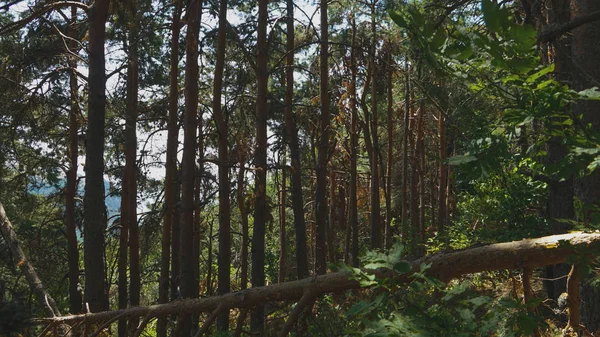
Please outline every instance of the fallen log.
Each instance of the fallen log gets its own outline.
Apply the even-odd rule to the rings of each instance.
[[[563,263],[576,250],[586,247],[590,251],[600,249],[600,234],[572,233],[532,239],[493,244],[457,251],[436,254],[409,262],[413,270],[407,274],[395,275],[389,271],[379,270],[374,273],[384,277],[395,276],[399,282],[409,282],[411,274],[420,270],[421,264],[428,264],[427,274],[444,280],[448,280],[470,273],[508,269],[536,268],[548,265]],[[353,278],[350,272],[334,272],[301,280],[269,285],[213,297],[179,300],[164,304],[136,307],[118,310],[50,318],[32,319],[31,324],[41,325],[46,324],[69,324],[83,321],[87,323],[96,323],[128,317],[156,317],[184,313],[213,312],[218,309],[247,308],[260,303],[283,301],[297,301],[307,293],[317,296],[328,293],[360,288],[360,283]]]

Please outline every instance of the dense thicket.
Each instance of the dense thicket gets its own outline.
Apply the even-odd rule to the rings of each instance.
[[[449,249],[599,228],[600,182],[599,56],[600,6],[595,0],[544,1],[448,0],[382,1],[225,0],[52,2],[0,0],[0,198],[30,261],[62,313],[98,312],[226,293],[328,273],[343,263],[378,268],[388,252],[395,258],[416,258]],[[515,318],[515,332],[553,331],[543,318],[558,326],[566,324],[561,311],[543,311],[532,298],[549,299],[556,307],[570,280],[581,280],[581,323],[590,333],[600,329],[600,292],[595,286],[594,259],[578,259],[543,269],[491,274],[491,286],[482,275],[474,276],[470,287],[497,300],[502,297],[494,293],[518,273],[526,289],[505,295],[520,302],[512,311],[525,313],[526,320]],[[374,301],[376,309],[351,309],[343,319],[330,309],[337,305],[344,309],[367,296],[361,292],[321,299],[307,292],[292,313],[296,335],[333,335],[347,331],[374,332],[384,319],[409,316],[417,332],[435,328],[417,322],[450,319],[452,307],[417,318],[408,308],[436,302],[446,290],[434,282],[398,302]],[[146,328],[159,336],[205,334],[214,319],[220,333],[272,335],[287,304],[266,303],[244,310],[216,309],[210,316],[162,317]],[[42,316],[47,308],[31,298],[32,292],[14,264],[4,237],[0,244],[0,307],[16,305],[32,316]],[[133,335],[141,322],[121,320],[117,335]],[[577,330],[580,322],[571,297],[569,326]],[[496,322],[470,306],[470,313],[487,322]],[[342,320],[336,328],[321,324],[328,319]],[[500,313],[501,301],[484,304]],[[394,298],[389,286],[381,294]],[[546,281],[534,283],[532,273]]]

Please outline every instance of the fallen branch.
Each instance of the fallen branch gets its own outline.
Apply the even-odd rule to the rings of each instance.
[[[42,306],[50,316],[60,316],[61,314],[54,300],[45,289],[39,276],[31,264],[27,259],[22,249],[13,227],[7,216],[4,207],[0,201],[0,233],[4,238],[8,245],[13,257],[15,265],[20,268],[29,284],[32,292],[36,294]]]
[[[600,234],[571,233],[567,234],[489,245],[452,252],[442,253],[411,261],[412,273],[397,275],[389,271],[380,270],[375,272],[381,277],[396,277],[398,281],[409,282],[411,274],[420,270],[422,264],[430,264],[427,274],[445,281],[462,275],[485,271],[532,268],[564,263],[569,255],[573,254],[575,249],[585,247],[600,249]],[[105,322],[116,317],[140,317],[150,315],[158,317],[176,314],[186,314],[202,312],[213,312],[217,309],[248,308],[261,303],[283,301],[297,301],[308,292],[317,296],[328,293],[360,288],[360,283],[352,278],[352,274],[345,272],[336,272],[294,281],[253,288],[223,295],[198,299],[177,300],[166,304],[128,308],[120,310],[59,317],[34,319],[29,322],[38,325],[56,323],[73,323],[84,320],[88,323],[97,322]],[[562,245],[563,240],[570,244]]]

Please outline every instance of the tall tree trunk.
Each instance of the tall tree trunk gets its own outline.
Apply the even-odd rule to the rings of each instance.
[[[337,203],[336,194],[336,186],[337,188],[336,180],[337,180],[335,172],[332,167],[330,171],[329,186],[329,222],[327,230],[327,246],[328,262],[335,262],[335,226],[337,213],[336,212]]]
[[[403,137],[403,142],[402,147],[403,151],[402,158],[402,185],[401,189],[402,193],[402,206],[401,215],[402,239],[404,243],[408,243],[409,237],[408,210],[408,197],[407,193],[408,181],[408,148],[409,126],[410,109],[411,103],[410,94],[411,90],[410,79],[410,67],[408,63],[408,54],[405,57],[405,95],[404,114]]]
[[[446,162],[447,154],[447,147],[445,115],[440,108],[438,115],[438,126],[439,148],[439,181],[438,204],[438,227],[437,229],[439,233],[444,233],[447,219],[447,202],[446,198],[448,178],[447,178],[448,166]]]
[[[174,220],[176,204],[175,202],[177,161],[178,133],[179,133],[178,120],[178,58],[180,27],[179,23],[180,19],[182,5],[181,0],[175,0],[175,5],[171,25],[171,42],[169,96],[169,111],[167,125],[168,130],[167,137],[167,145],[165,171],[165,208],[162,234],[161,257],[161,264],[159,286],[159,304],[167,303],[169,299],[169,272],[171,241],[171,232]],[[157,337],[166,337],[167,333],[167,319],[164,317],[159,317],[157,321]],[[173,237],[174,240],[178,240],[178,237]]]
[[[392,218],[392,204],[391,200],[392,188],[392,163],[394,158],[393,153],[393,135],[394,131],[393,114],[393,84],[392,79],[393,75],[392,58],[392,52],[388,49],[387,56],[388,67],[387,82],[387,138],[388,143],[387,150],[387,165],[386,170],[387,180],[385,198],[386,196],[386,218],[384,235],[385,239],[385,247],[387,248],[391,247],[392,237],[392,230],[391,226]],[[391,49],[391,45],[388,47]]]
[[[600,76],[600,45],[598,41],[598,33],[600,29],[600,22],[596,21],[582,26],[573,30],[571,55],[573,64],[577,65],[580,69],[573,73],[573,86],[575,90],[582,90],[594,86]],[[583,222],[587,225],[600,216],[598,209],[600,205],[600,169],[595,171],[575,181],[575,194],[583,204]],[[581,309],[582,324],[593,334],[600,329],[600,289],[593,285],[592,278],[584,281],[581,289],[583,302]],[[582,125],[591,125],[595,133],[600,129],[600,102],[589,100],[573,103],[573,116],[582,116]],[[600,10],[600,2],[593,0],[571,0],[571,16],[575,17],[595,12]]]
[[[194,215],[195,157],[197,147],[196,140],[198,105],[198,39],[200,22],[199,18],[201,5],[201,0],[191,1],[188,14],[188,23],[186,39],[185,96],[184,127],[184,139],[182,163],[182,216],[180,238],[181,243],[180,252],[180,260],[181,268],[180,273],[181,295],[184,299],[197,297],[197,286],[194,281],[193,254],[193,245],[194,231],[193,227]],[[192,326],[191,316],[188,314],[183,317],[181,325],[181,337],[191,336]]]
[[[139,305],[140,291],[139,244],[139,237],[137,223],[137,205],[136,160],[136,149],[137,145],[136,128],[138,96],[138,55],[137,51],[136,4],[135,0],[126,1],[123,11],[123,24],[129,28],[127,41],[125,43],[128,56],[127,74],[124,142],[125,162],[124,173],[122,181],[121,212],[121,226],[118,267],[119,271],[119,309],[128,307],[128,300],[133,307]],[[118,328],[119,337],[124,337],[127,332],[127,320],[120,320]],[[128,256],[128,247],[130,256],[129,274],[130,278],[130,293],[128,298],[127,284]]]
[[[373,148],[371,162],[371,225],[371,249],[382,248],[381,212],[380,207],[380,193],[379,189],[380,185],[378,158],[379,151],[378,132],[378,118],[377,95],[377,79],[376,56],[377,49],[376,46],[377,42],[376,31],[376,4],[377,0],[372,0],[371,5],[371,28],[372,38],[370,64],[372,80],[371,86],[372,116],[371,128]]]
[[[425,223],[425,178],[426,166],[425,153],[424,132],[425,106],[424,101],[421,101],[419,118],[417,124],[417,142],[416,142],[419,164],[418,177],[419,183],[418,188],[419,210],[419,219],[417,227],[418,227],[420,232],[419,239],[420,244],[417,254],[422,257],[425,253],[426,236]]]
[[[267,40],[268,0],[259,0],[258,7],[257,73],[256,132],[257,144],[255,154],[256,175],[255,180],[255,198],[254,231],[252,241],[252,287],[259,287],[265,285],[265,235],[267,214],[268,210],[266,200],[267,156],[267,121],[268,117],[267,94],[268,78],[267,57]],[[262,335],[264,331],[264,305],[257,305],[251,315],[251,331]]]
[[[125,173],[127,175],[128,193],[127,203],[128,213],[128,226],[130,233],[129,237],[130,271],[130,284],[129,299],[130,305],[135,307],[140,305],[141,286],[139,240],[139,232],[137,218],[137,169],[136,165],[137,147],[137,136],[136,131],[138,103],[138,85],[139,72],[138,53],[137,0],[130,0],[126,2],[128,6],[128,19],[132,21],[129,24],[131,28],[129,35],[129,62],[127,72],[127,90],[126,113],[125,144],[125,154],[126,158]],[[136,331],[138,320],[130,320],[130,330]]]
[[[315,217],[316,224],[315,270],[316,274],[325,274],[327,269],[326,264],[326,231],[328,226],[326,197],[327,175],[327,165],[329,153],[330,116],[329,109],[328,80],[329,75],[328,60],[328,49],[329,45],[328,32],[328,0],[320,0],[320,25],[321,29],[320,52],[320,103],[321,107],[320,126],[320,136],[318,144],[318,155],[316,167]]]
[[[300,153],[298,141],[298,132],[295,120],[293,115],[294,77],[294,42],[295,38],[294,23],[294,0],[287,0],[287,16],[286,69],[285,118],[285,122],[287,141],[290,148],[291,164],[291,189],[292,205],[294,216],[294,225],[296,241],[296,263],[298,279],[302,279],[308,276],[308,257],[307,248],[306,227],[302,189],[302,174],[300,160]]]
[[[287,173],[286,154],[285,147],[284,146],[281,155],[282,159],[280,163],[282,174],[280,192],[280,201],[279,199],[280,207],[280,241],[279,264],[279,269],[278,280],[280,283],[285,282],[285,274],[286,256],[287,252],[286,245],[287,241],[286,236],[286,188]]]
[[[572,225],[563,219],[575,219],[573,178],[569,176],[565,179],[556,179],[549,183],[549,198],[547,206],[547,211],[553,234],[563,234],[572,229]],[[557,40],[553,41],[555,69],[554,75],[556,80],[569,85],[572,81],[572,72],[570,68],[571,36],[566,34]],[[566,292],[566,276],[569,272],[570,266],[564,264],[545,267],[545,279],[544,284],[549,297],[557,300],[562,293]],[[562,137],[551,137],[545,144],[548,155],[546,165],[557,165],[567,154],[568,150],[564,144]],[[562,25],[570,20],[570,9],[569,2],[554,0],[548,15],[548,22]]]
[[[181,247],[181,204],[180,206],[181,198],[181,168],[176,168],[174,186],[174,206],[172,227],[172,231],[171,235],[172,239],[171,258],[171,299],[173,300],[181,298],[180,289],[180,273],[181,265],[180,267]]]
[[[350,170],[349,220],[349,225],[352,232],[352,238],[351,261],[352,266],[357,267],[359,263],[358,254],[359,250],[358,243],[358,228],[357,183],[357,165],[358,143],[358,117],[356,84],[357,80],[356,41],[356,23],[354,15],[352,17],[352,35],[351,58],[351,97],[350,101],[351,107],[351,122],[350,139],[351,147]]]
[[[237,202],[241,220],[241,231],[242,235],[241,254],[241,267],[240,286],[241,290],[247,289],[248,281],[248,239],[249,235],[248,222],[248,212],[245,203],[245,167],[247,146],[245,142],[244,145],[238,144],[240,151],[239,167],[237,181]]]
[[[105,201],[104,176],[104,161],[105,109],[106,103],[105,88],[106,84],[105,65],[105,24],[108,16],[109,0],[97,0],[89,10],[89,34],[89,77],[88,116],[86,158],[85,166],[86,178],[84,197],[84,250],[85,292],[84,297],[90,311],[95,312],[108,310],[108,295],[105,285],[106,280],[104,255],[105,233],[107,219]]]
[[[227,24],[227,0],[219,0],[219,21],[214,81],[213,92],[213,115],[217,128],[219,138],[218,145],[219,164],[218,166],[219,188],[219,243],[218,266],[218,295],[222,295],[230,292],[230,273],[231,245],[230,220],[231,216],[230,205],[230,189],[229,170],[228,147],[228,125],[221,106],[223,83],[223,76],[225,56]],[[228,331],[229,315],[229,310],[224,310],[219,316],[217,320],[217,329],[224,331]]]
[[[82,301],[81,294],[79,290],[79,253],[76,229],[75,210],[76,206],[75,199],[77,192],[78,141],[78,132],[79,128],[78,117],[80,113],[78,92],[77,67],[77,61],[75,57],[71,56],[68,60],[68,64],[71,71],[69,75],[70,95],[71,102],[69,114],[69,135],[68,154],[69,168],[66,179],[65,220],[66,224],[69,278],[69,294],[70,312],[74,314],[81,313],[82,309],[81,305]],[[69,25],[69,36],[74,40],[69,40],[69,49],[75,53],[77,49],[77,33],[75,28],[77,11],[77,7],[71,7],[71,21]]]
[[[418,139],[418,117],[421,113],[420,109],[417,108],[410,122],[410,131],[409,148],[412,149],[411,159],[410,201],[411,246],[411,254],[417,254],[419,243],[419,237],[420,231],[418,226],[419,224],[419,199],[418,195],[419,173],[419,156],[417,143]]]

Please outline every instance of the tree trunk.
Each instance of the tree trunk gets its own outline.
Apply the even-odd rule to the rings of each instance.
[[[138,101],[138,79],[139,75],[138,54],[137,11],[137,0],[127,0],[130,25],[132,26],[129,36],[129,62],[127,72],[127,91],[125,141],[125,154],[126,158],[125,171],[125,175],[127,175],[128,193],[127,201],[128,215],[128,226],[130,233],[130,306],[138,306],[140,302],[141,283],[140,276],[139,235],[137,216],[137,169],[136,165],[137,147],[137,136],[136,132]],[[133,324],[132,327],[137,327],[137,324]]]
[[[448,178],[447,179],[448,166],[446,162],[447,154],[447,143],[446,134],[445,115],[440,108],[438,115],[438,126],[439,148],[439,181],[438,204],[438,226],[437,231],[442,234],[445,230],[445,226],[447,221],[447,202],[446,197]]]
[[[169,300],[169,272],[171,241],[171,232],[174,220],[176,204],[175,202],[176,184],[178,135],[179,131],[178,124],[178,58],[180,27],[179,23],[180,19],[182,5],[181,0],[175,0],[175,8],[172,19],[171,26],[171,42],[169,96],[169,111],[167,125],[168,130],[167,137],[167,145],[165,169],[165,206],[163,227],[162,234],[161,257],[161,264],[159,284],[159,296],[158,303],[167,303]],[[163,317],[157,320],[157,337],[167,337],[167,320]],[[178,237],[173,237],[174,240],[178,240]]]
[[[358,120],[356,83],[357,81],[356,42],[356,24],[355,17],[352,15],[352,35],[351,58],[351,86],[350,90],[351,118],[350,143],[351,143],[350,174],[349,217],[349,227],[351,228],[352,234],[351,265],[358,268],[359,260],[358,255],[359,251],[358,242],[358,227],[357,186],[357,169],[358,141]]]
[[[68,58],[68,65],[71,70],[69,76],[70,93],[71,103],[69,114],[69,141],[67,153],[69,164],[66,180],[65,217],[67,240],[68,261],[69,293],[70,312],[74,314],[82,313],[82,301],[79,283],[79,253],[76,229],[75,211],[76,207],[75,199],[77,192],[78,141],[78,132],[79,128],[78,117],[81,112],[79,106],[77,71],[77,62],[76,58],[72,56]],[[77,9],[76,7],[71,7],[71,21],[69,25],[69,36],[74,39],[77,39],[77,33],[75,29]],[[77,44],[76,40],[69,40],[69,48],[73,53],[77,52]]]
[[[286,173],[287,169],[286,163],[285,146],[281,153],[282,160],[280,160],[280,164],[282,173],[281,184],[279,193],[280,197],[279,204],[280,202],[280,229],[279,227],[280,237],[279,268],[278,281],[281,283],[285,281],[285,270],[287,249],[286,248],[287,241],[286,236],[286,183],[287,177]]]
[[[237,144],[240,151],[239,167],[237,181],[237,202],[241,220],[240,222],[242,235],[241,254],[241,266],[240,287],[242,290],[247,289],[248,281],[248,239],[249,235],[248,222],[248,212],[245,203],[245,191],[244,187],[245,183],[245,167],[247,146],[245,142],[243,145]]]
[[[61,314],[54,300],[45,289],[40,278],[31,264],[27,259],[22,249],[13,227],[6,213],[2,203],[0,201],[0,233],[7,245],[13,258],[15,265],[20,268],[30,286],[31,291],[36,294],[41,305],[51,317],[62,315]]]
[[[405,93],[404,114],[403,137],[402,150],[403,148],[402,161],[402,188],[401,186],[402,196],[401,225],[402,231],[402,240],[405,244],[408,243],[409,235],[408,212],[408,196],[407,192],[408,182],[408,148],[409,126],[410,108],[411,104],[410,95],[410,68],[408,62],[408,54],[405,57]]]
[[[392,79],[393,75],[392,58],[392,54],[391,50],[388,50],[387,55],[388,68],[387,81],[387,143],[387,155],[386,170],[387,180],[385,198],[386,196],[386,208],[385,237],[385,247],[390,249],[392,241],[392,230],[391,226],[392,218],[392,205],[391,201],[392,187],[392,163],[394,158],[393,153],[393,134],[394,130],[393,115],[393,84]],[[391,49],[391,45],[387,48]]]
[[[293,113],[294,80],[293,76],[294,72],[294,42],[295,38],[294,25],[294,0],[287,0],[287,33],[286,50],[287,54],[286,59],[286,75],[285,112],[285,122],[287,141],[290,148],[291,164],[291,187],[292,205],[294,216],[294,223],[296,242],[296,263],[298,279],[306,278],[309,272],[308,267],[308,260],[306,230],[306,225],[304,211],[304,204],[302,192],[302,177],[298,139],[298,132]]]
[[[316,168],[315,216],[316,226],[315,269],[316,274],[323,274],[327,271],[326,260],[326,233],[328,225],[326,193],[327,179],[327,164],[329,155],[330,121],[328,83],[329,72],[328,63],[328,49],[329,45],[328,32],[328,0],[320,0],[320,25],[321,29],[320,50],[320,104],[321,108],[320,125],[320,135],[318,143],[318,154]]]
[[[373,148],[371,162],[371,225],[371,249],[382,248],[382,235],[380,201],[380,193],[379,189],[380,185],[378,158],[379,152],[378,129],[377,85],[377,81],[376,54],[377,50],[376,21],[376,4],[377,0],[372,0],[371,5],[371,30],[372,36],[370,64],[372,78],[371,89],[371,103],[372,116],[371,129]]]
[[[180,275],[181,295],[184,299],[197,297],[197,285],[194,281],[193,252],[193,245],[194,231],[193,227],[194,215],[194,208],[195,165],[197,120],[198,110],[198,38],[199,34],[201,1],[192,1],[189,7],[186,41],[185,92],[184,129],[184,139],[182,163],[182,216],[180,238],[181,243],[180,252],[180,262],[181,266]],[[182,320],[181,327],[181,337],[191,336],[192,326],[191,316],[185,315]]]
[[[180,206],[181,199],[181,168],[176,168],[175,176],[174,197],[174,207],[172,228],[172,232],[171,236],[172,240],[171,257],[171,300],[175,300],[181,298],[180,289],[180,273],[181,265],[180,267],[181,245],[181,204]]]
[[[268,210],[266,201],[267,155],[267,121],[268,117],[267,94],[268,87],[267,48],[267,40],[268,0],[259,0],[258,7],[257,74],[256,129],[256,139],[255,164],[256,168],[255,187],[255,198],[254,230],[252,242],[252,287],[263,287],[265,283],[265,235],[267,214]],[[264,305],[258,305],[251,314],[251,331],[262,335],[264,331]]]
[[[571,55],[573,64],[579,67],[578,71],[573,72],[573,88],[578,91],[595,86],[600,76],[600,45],[598,41],[598,33],[600,29],[600,22],[596,21],[579,27],[573,30]],[[583,205],[583,222],[587,225],[599,218],[598,206],[600,206],[600,169],[595,171],[575,181],[575,194]],[[600,329],[600,289],[594,286],[591,279],[586,279],[581,288],[583,302],[581,310],[581,322],[590,332],[594,333]],[[588,100],[575,102],[572,107],[574,116],[582,116],[582,125],[591,125],[594,133],[600,131],[600,116],[598,112],[600,105],[599,101]],[[571,0],[571,16],[575,17],[600,10],[600,2],[593,0]]]
[[[108,309],[108,295],[105,285],[106,280],[104,255],[105,233],[107,219],[105,201],[104,176],[105,108],[106,104],[105,87],[106,83],[105,66],[105,24],[108,16],[109,0],[97,0],[90,9],[88,17],[89,23],[88,37],[89,61],[89,74],[88,119],[86,143],[86,160],[85,165],[86,179],[84,197],[84,252],[85,290],[84,299],[92,312],[104,311]]]
[[[381,278],[394,277],[397,282],[410,282],[414,272],[419,272],[423,264],[428,264],[429,268],[424,272],[429,276],[450,280],[466,274],[507,269],[530,269],[550,264],[562,263],[576,251],[584,250],[591,252],[600,248],[600,234],[571,233],[567,234],[488,245],[451,252],[441,253],[410,261],[411,271],[404,274],[396,274],[386,269],[371,271]],[[106,321],[118,316],[124,317],[159,316],[170,315],[175,313],[212,312],[219,307],[224,308],[248,308],[258,304],[270,302],[299,300],[308,290],[316,296],[328,293],[361,288],[360,282],[346,272],[336,272],[295,281],[285,282],[224,295],[199,299],[189,299],[166,304],[139,307],[93,314],[68,316],[32,320],[33,324],[75,323],[84,320],[88,323]],[[562,244],[565,240],[568,244]]]
[[[335,172],[332,167],[329,174],[329,209],[327,235],[327,246],[328,262],[335,262],[335,226],[337,213],[336,212],[337,203],[336,194],[336,176]]]
[[[213,115],[216,124],[219,137],[218,144],[219,166],[218,165],[219,188],[219,243],[218,266],[218,294],[222,295],[230,292],[230,273],[231,245],[230,220],[231,216],[230,205],[230,191],[228,145],[228,125],[221,106],[223,83],[223,76],[225,57],[227,25],[227,0],[220,0],[219,5],[219,21],[216,56],[216,60],[213,91]],[[217,323],[217,328],[222,331],[228,331],[229,311],[225,310],[218,316]]]

